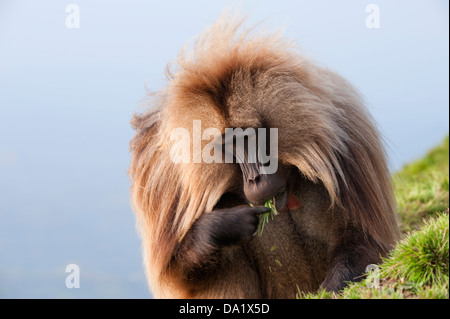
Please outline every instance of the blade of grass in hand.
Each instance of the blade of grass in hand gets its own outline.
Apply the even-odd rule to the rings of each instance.
[[[269,208],[271,209],[269,212],[259,215],[259,222],[258,226],[257,231],[260,237],[262,235],[265,225],[265,224],[269,223],[269,215],[273,221],[274,215],[278,215],[278,211],[276,209],[274,202],[274,198],[272,198],[265,202],[264,206]]]

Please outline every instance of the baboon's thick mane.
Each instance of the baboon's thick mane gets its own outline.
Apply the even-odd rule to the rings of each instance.
[[[164,295],[160,281],[171,272],[168,267],[173,249],[201,214],[210,211],[236,178],[237,168],[228,164],[174,164],[170,158],[170,136],[172,128],[181,127],[192,130],[192,120],[201,119],[203,128],[215,127],[222,131],[227,127],[275,127],[279,129],[279,154],[281,162],[296,166],[305,177],[324,186],[327,190],[332,203],[344,211],[344,215],[348,221],[359,226],[385,249],[394,242],[396,231],[393,211],[395,206],[389,173],[379,135],[359,96],[351,86],[340,76],[316,65],[299,54],[292,43],[278,35],[266,34],[242,28],[243,19],[225,16],[197,39],[191,50],[182,50],[170,75],[167,87],[149,98],[149,110],[134,117],[133,124],[137,134],[131,142],[132,160],[129,173],[132,181],[132,201],[142,239],[147,275],[156,294]]]

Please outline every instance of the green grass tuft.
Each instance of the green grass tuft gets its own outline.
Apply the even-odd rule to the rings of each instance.
[[[274,202],[274,198],[267,200],[264,205],[266,207],[270,208],[270,211],[266,213],[259,215],[259,222],[258,226],[257,231],[260,237],[262,235],[264,228],[265,225],[269,223],[269,219],[273,219],[275,215],[278,215],[278,212],[275,206]]]
[[[436,217],[427,219],[419,230],[409,233],[396,247],[391,253],[389,258],[384,261],[382,276],[409,282],[418,283],[422,285],[445,284],[449,279],[449,218],[448,214],[440,214]]]

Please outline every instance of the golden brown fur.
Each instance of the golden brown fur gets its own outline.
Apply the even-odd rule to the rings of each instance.
[[[177,60],[177,65],[165,89],[153,95],[149,100],[149,110],[135,116],[132,123],[137,133],[131,143],[132,159],[130,169],[132,202],[143,247],[144,261],[148,280],[155,297],[176,298],[269,297],[294,297],[297,290],[314,291],[320,286],[333,262],[329,256],[337,246],[338,233],[359,229],[355,234],[347,236],[345,240],[367,241],[377,247],[373,255],[388,251],[398,234],[394,212],[394,200],[384,152],[377,131],[358,94],[348,82],[335,73],[316,65],[296,52],[294,45],[277,35],[268,35],[242,29],[243,20],[225,15],[198,39],[191,50],[183,49]],[[301,205],[297,212],[278,216],[268,226],[263,236],[254,239],[243,249],[230,249],[221,269],[221,279],[214,279],[201,286],[185,282],[171,266],[174,250],[201,214],[210,213],[223,194],[240,183],[240,169],[233,164],[174,164],[170,159],[170,133],[173,128],[182,127],[191,130],[194,119],[202,119],[202,128],[215,127],[223,131],[229,127],[276,127],[279,131],[279,161],[297,167],[299,172],[296,193]],[[276,245],[275,251],[261,253]]]

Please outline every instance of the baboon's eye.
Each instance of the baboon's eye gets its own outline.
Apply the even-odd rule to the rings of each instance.
[[[260,167],[269,167],[270,165],[270,160],[265,163],[260,163]]]

